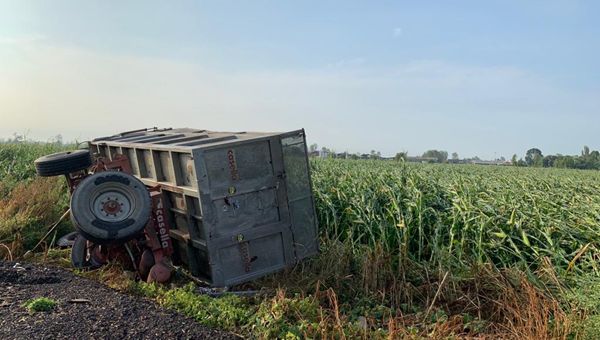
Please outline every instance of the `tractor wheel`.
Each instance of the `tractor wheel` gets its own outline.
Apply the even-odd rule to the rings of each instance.
[[[61,248],[68,248],[73,246],[75,240],[79,234],[78,232],[71,232],[58,239],[56,243],[57,246]]]
[[[74,241],[71,250],[71,262],[74,268],[79,269],[95,269],[101,267],[105,262],[93,255],[96,250],[97,252],[99,246],[92,243],[87,240],[82,235],[78,234]]]
[[[91,153],[87,150],[77,150],[75,151],[61,152],[48,155],[39,158],[34,161],[36,171],[39,176],[48,177],[67,174],[81,170],[86,169],[92,165]]]
[[[149,220],[151,212],[151,203],[149,191],[140,180],[126,173],[109,171],[97,173],[84,179],[77,187],[72,196],[70,205],[71,211],[71,220],[78,230],[85,238],[98,244],[103,244],[127,241],[137,236],[144,228]]]

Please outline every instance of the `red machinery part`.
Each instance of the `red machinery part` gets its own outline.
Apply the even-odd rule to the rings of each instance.
[[[172,268],[170,264],[170,256],[173,252],[173,246],[169,233],[170,227],[165,207],[165,199],[159,186],[147,188],[150,193],[151,207],[150,217],[139,238],[136,238],[128,242],[115,242],[102,246],[88,240],[85,247],[86,251],[79,251],[76,257],[82,259],[77,261],[79,266],[93,264],[97,266],[112,260],[121,261],[127,261],[133,254],[128,255],[125,248],[126,243],[135,245],[134,249],[140,249],[135,252],[135,257],[131,259],[141,278],[150,282],[165,283],[171,278]],[[81,182],[93,174],[116,171],[128,174],[132,173],[128,158],[123,155],[113,155],[111,160],[101,157],[96,159],[89,172],[79,172],[66,175],[68,187],[72,195]]]
[[[163,262],[159,262],[152,266],[149,273],[147,280],[148,283],[154,283],[152,282],[161,283],[165,283],[169,281],[172,274],[172,270],[170,266]]]
[[[151,250],[149,249],[145,249],[142,254],[138,265],[138,269],[140,276],[141,279],[145,281],[147,280],[151,269],[155,264],[154,257]]]
[[[159,250],[160,247],[163,256],[170,256],[173,252],[173,248],[171,239],[169,235],[170,227],[166,213],[165,206],[165,200],[164,196],[160,190],[160,187],[154,187],[150,189],[152,205],[152,220],[156,237],[157,238],[150,238],[152,250]]]
[[[152,217],[145,230],[146,238],[148,243],[147,246],[152,250],[151,254],[146,250],[142,256],[140,263],[140,273],[143,279],[145,275],[146,268],[150,267],[146,280],[149,282],[156,282],[163,283],[169,280],[172,272],[169,257],[173,252],[172,242],[169,233],[170,227],[166,213],[164,201],[165,199],[159,187],[154,187],[149,189],[151,193],[152,209]]]

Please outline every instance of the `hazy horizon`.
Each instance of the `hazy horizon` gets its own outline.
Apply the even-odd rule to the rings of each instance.
[[[522,157],[527,149],[537,146],[546,154],[579,154],[584,144],[597,151],[600,147],[596,134],[600,123],[599,23],[596,19],[600,4],[592,1],[463,1],[436,4],[387,2],[315,1],[297,3],[224,1],[163,3],[151,1],[116,2],[104,1],[79,2],[75,1],[37,2],[0,0],[0,138],[26,133],[31,139],[46,140],[61,134],[65,140],[82,140],[145,127],[191,127],[221,131],[281,131],[306,128],[309,141],[340,151],[367,153],[374,148],[389,156],[403,150],[415,156],[429,149],[440,149],[466,157]]]

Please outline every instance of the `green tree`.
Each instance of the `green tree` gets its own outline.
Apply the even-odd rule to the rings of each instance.
[[[405,161],[407,158],[407,152],[397,152],[394,158],[397,161]]]
[[[543,158],[543,166],[546,167],[554,167],[556,162],[558,158],[558,156],[552,155],[548,155]]]
[[[435,150],[428,150],[421,156],[424,158],[436,158],[439,163],[444,163],[447,161],[448,157],[448,153],[447,151]]]
[[[590,148],[588,146],[584,146],[583,150],[582,151],[582,156],[585,157],[589,156],[590,154]]]
[[[535,154],[533,158],[533,166],[536,167],[543,167],[544,165],[544,159],[543,155],[539,154]]]
[[[557,157],[556,161],[554,162],[554,166],[558,168],[574,168],[575,166],[575,162],[574,157],[566,155],[564,156],[559,154]]]
[[[525,161],[528,167],[529,166],[533,166],[536,164],[542,164],[543,162],[543,155],[541,150],[537,148],[531,148],[533,149],[529,149],[526,153]]]

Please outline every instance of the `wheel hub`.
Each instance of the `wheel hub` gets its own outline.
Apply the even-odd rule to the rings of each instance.
[[[117,191],[111,191],[99,195],[94,201],[93,207],[94,213],[101,220],[112,222],[118,222],[126,219],[131,214],[131,204],[128,197]]]
[[[111,214],[115,216],[122,211],[120,204],[117,200],[108,200],[110,201],[106,201],[103,205],[103,210],[106,214],[107,215]]]

